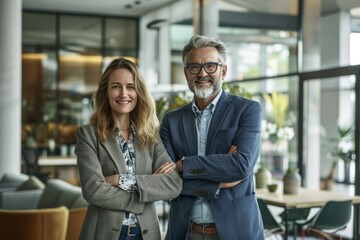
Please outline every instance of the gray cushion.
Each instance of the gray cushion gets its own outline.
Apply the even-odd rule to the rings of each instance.
[[[52,208],[56,206],[57,201],[60,196],[62,191],[66,186],[67,183],[59,179],[49,179],[47,183],[43,193],[39,201],[38,209],[47,208]]]
[[[74,186],[68,188],[63,191],[62,192],[56,204],[56,207],[63,206],[65,206],[70,209],[74,202],[82,195],[81,190],[81,189]]]
[[[21,184],[17,189],[18,191],[21,190],[41,189],[44,189],[45,187],[44,183],[39,180],[36,176],[31,175],[28,180]]]
[[[70,209],[72,206],[81,204],[77,198],[82,197],[81,188],[73,185],[62,180],[58,179],[49,179],[45,187],[44,192],[40,199],[38,207],[39,209],[44,208],[51,208],[61,206],[65,206]]]
[[[2,177],[0,181],[2,183],[18,182],[22,182],[27,180],[29,177],[28,175],[20,173],[16,173],[8,172],[10,173],[5,173]]]

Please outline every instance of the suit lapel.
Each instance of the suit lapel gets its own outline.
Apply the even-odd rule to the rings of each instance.
[[[194,114],[191,108],[191,102],[183,113],[182,116],[182,123],[183,133],[185,137],[185,143],[183,143],[187,145],[189,155],[197,155],[198,150],[197,137],[197,132],[195,123]]]
[[[206,150],[206,153],[210,153],[211,148],[212,149],[215,138],[223,121],[225,117],[230,117],[225,115],[227,113],[230,106],[229,96],[227,92],[223,91],[222,95],[219,100],[216,106],[215,112],[214,113],[209,127],[207,139],[208,139]]]

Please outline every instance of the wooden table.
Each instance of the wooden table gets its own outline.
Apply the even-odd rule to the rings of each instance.
[[[72,166],[77,165],[77,161],[75,157],[40,157],[38,161],[38,165],[41,166]]]
[[[270,193],[267,189],[256,189],[257,198],[262,199],[268,204],[271,205],[281,207],[285,209],[285,234],[284,239],[287,239],[289,231],[288,230],[287,212],[289,209],[298,208],[321,207],[325,205],[326,202],[330,200],[337,201],[348,200],[352,200],[353,204],[356,205],[360,204],[360,196],[353,196],[345,194],[328,191],[314,190],[307,189],[305,188],[301,188],[298,194],[283,194],[280,190],[274,193]],[[354,236],[359,236],[359,225],[354,223]],[[356,219],[355,215],[359,212],[354,210],[354,220]]]
[[[41,156],[38,161],[38,165],[44,170],[45,169],[49,169],[53,174],[54,178],[59,178],[68,182],[72,184],[77,185],[79,184],[79,179],[77,167],[77,161],[76,157],[59,157],[61,156],[55,157],[56,156],[43,157]]]

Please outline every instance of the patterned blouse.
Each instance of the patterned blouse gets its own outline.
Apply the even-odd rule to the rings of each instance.
[[[126,174],[121,174],[119,180],[119,188],[125,191],[132,192],[137,192],[138,191],[135,175],[135,154],[133,142],[135,131],[133,127],[131,127],[129,139],[128,141],[121,135],[119,127],[115,129],[116,139],[120,147],[125,160],[127,172]],[[126,212],[123,221],[123,225],[132,225],[137,223],[136,216],[130,212]]]

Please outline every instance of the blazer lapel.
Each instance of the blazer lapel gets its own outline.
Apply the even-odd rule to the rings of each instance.
[[[143,147],[136,136],[135,135],[134,142],[134,148],[136,161],[135,170],[136,174],[145,174],[148,163],[153,163],[150,161],[148,161],[148,159],[146,156],[148,152],[147,148],[143,148],[144,146]],[[141,163],[140,165],[140,161],[142,161]]]
[[[126,173],[126,169],[125,162],[123,155],[121,152],[120,146],[118,144],[113,138],[109,138],[104,144],[105,149],[107,150],[117,169],[119,173]]]

